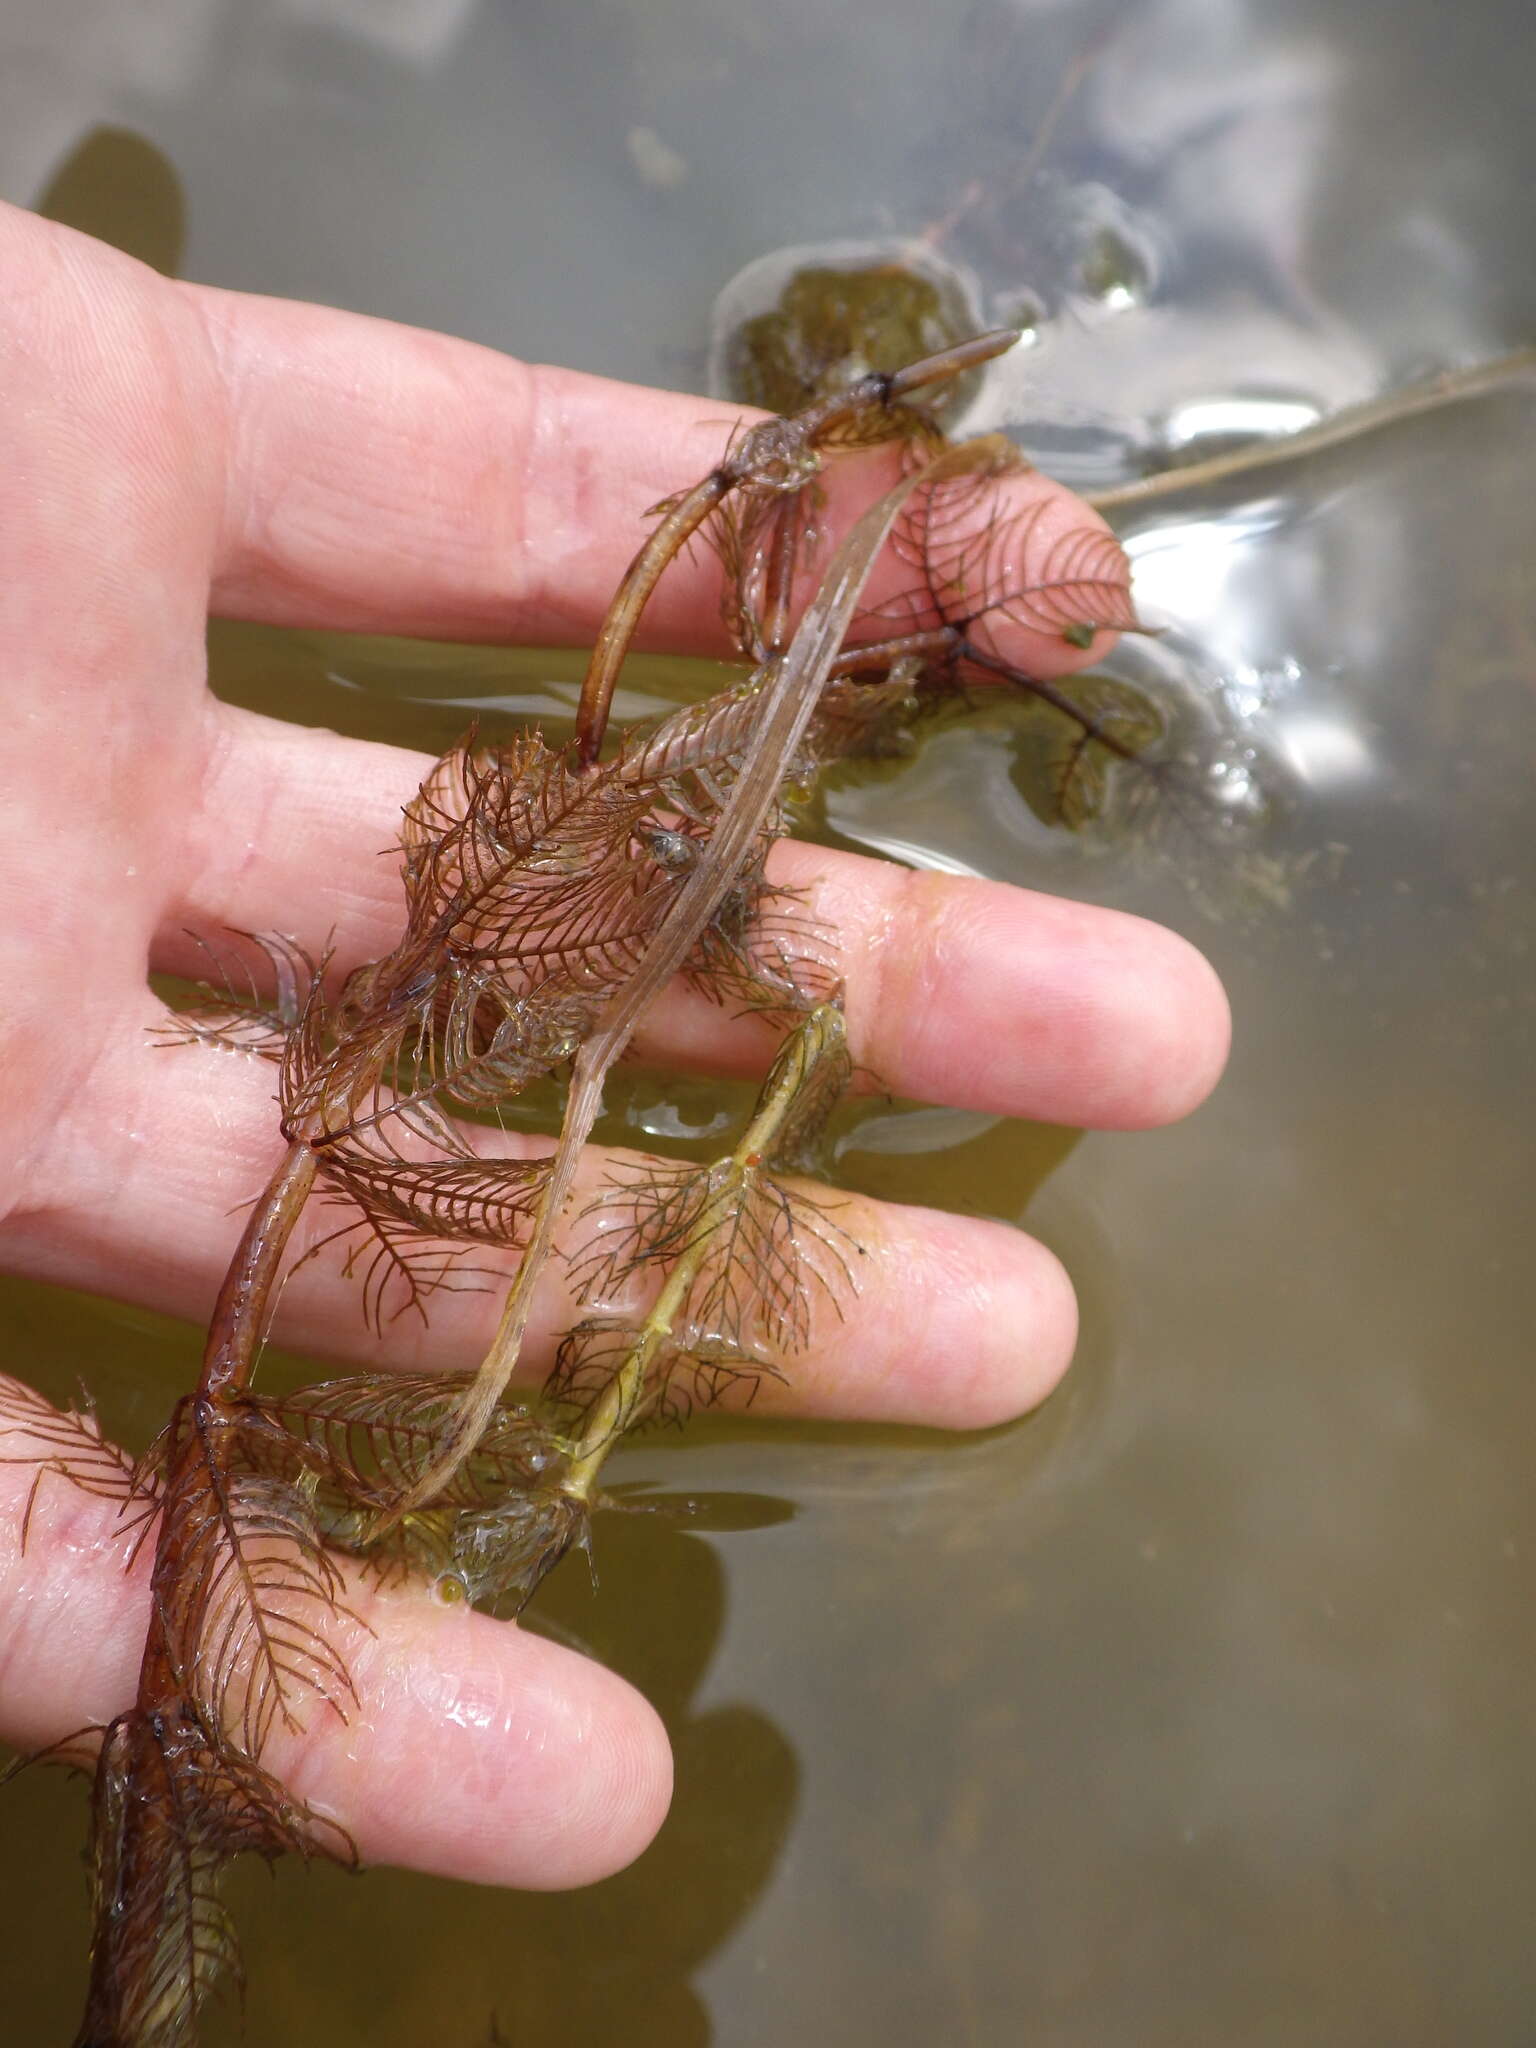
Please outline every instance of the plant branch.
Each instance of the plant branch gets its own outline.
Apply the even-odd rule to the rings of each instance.
[[[752,1118],[732,1153],[710,1167],[707,1204],[645,1319],[636,1342],[588,1418],[560,1486],[568,1495],[588,1503],[600,1467],[637,1412],[652,1364],[669,1339],[719,1232],[729,1226],[765,1161],[774,1154],[806,1090],[825,1060],[841,1056],[846,1031],[840,1008],[831,1003],[818,1005],[791,1034],[768,1080]]]
[[[820,590],[804,614],[787,651],[762,669],[760,713],[749,749],[705,849],[631,978],[614,996],[576,1056],[561,1136],[528,1241],[492,1345],[429,1467],[380,1526],[379,1534],[433,1499],[468,1457],[495,1410],[520,1353],[534,1292],[577,1170],[580,1152],[599,1113],[606,1073],[625,1048],[647,1005],[682,966],[730,887],[768,817],[850,623],[865,580],[902,506],[914,490],[970,471],[998,472],[1018,464],[1017,452],[999,436],[965,443],[905,478],[864,513],[840,545]]]

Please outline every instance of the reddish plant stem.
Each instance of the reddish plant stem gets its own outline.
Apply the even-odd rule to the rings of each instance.
[[[289,1238],[314,1184],[318,1156],[307,1142],[295,1139],[252,1210],[221,1287],[209,1327],[199,1391],[206,1397],[226,1402],[248,1384],[264,1328],[266,1307]]]
[[[961,342],[894,373],[870,373],[843,390],[818,400],[793,417],[767,419],[749,429],[720,465],[672,505],[631,562],[609,608],[583,682],[575,729],[579,758],[586,767],[595,763],[605,735],[614,688],[641,614],[668,564],[728,494],[746,483],[792,495],[808,486],[821,466],[818,445],[845,422],[895,406],[911,394],[990,360],[1017,342],[1017,330],[999,329]]]
[[[253,1208],[221,1285],[205,1346],[199,1387],[179,1403],[172,1422],[151,1585],[151,1603],[134,1708],[107,1728],[97,1765],[93,1801],[97,1865],[97,1892],[86,2013],[76,2042],[95,2048],[129,2040],[122,2015],[144,2011],[161,1953],[151,1927],[146,1938],[144,1901],[161,1895],[167,1861],[184,1853],[188,1827],[178,1810],[197,1797],[198,1777],[177,1772],[179,1758],[197,1759],[229,1739],[198,1690],[197,1675],[207,1575],[206,1529],[232,1482],[235,1406],[251,1379],[273,1287],[291,1233],[314,1183],[318,1161],[310,1145],[296,1140]]]

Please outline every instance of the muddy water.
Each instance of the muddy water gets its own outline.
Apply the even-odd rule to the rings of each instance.
[[[390,1873],[239,1879],[250,1969],[249,2039],[403,2047],[510,2040],[850,2044],[1516,2043],[1529,2038],[1533,1786],[1531,1241],[1536,505],[1526,458],[1536,400],[1512,394],[1129,526],[1145,610],[1168,628],[1125,672],[1209,697],[1279,800],[1241,863],[1070,841],[1037,822],[1006,715],[935,733],[911,765],[838,785],[827,828],[845,841],[1136,908],[1188,930],[1227,977],[1239,1034],[1229,1081],[1196,1120],[1166,1134],[1085,1136],[884,1107],[845,1132],[841,1171],[879,1192],[1023,1218],[1068,1260],[1085,1306],[1078,1369],[1037,1419],[972,1440],[727,1424],[634,1453],[628,1475],[769,1503],[703,1536],[633,1517],[607,1533],[600,1595],[567,1578],[546,1612],[644,1685],[668,1716],[678,1751],[678,1805],[659,1844],[631,1873],[572,1899],[512,1899]],[[1031,300],[1039,339],[976,402],[1076,478],[1106,478],[1203,437],[1292,418],[1533,337],[1530,135],[1520,102],[1534,35],[1517,9],[1217,4],[881,10],[877,30],[844,37],[817,12],[668,5],[182,4],[132,45],[103,5],[91,33],[34,29],[0,87],[6,196],[35,199],[85,128],[111,121],[149,138],[185,184],[188,273],[364,306],[601,370],[680,385],[702,378],[714,293],[754,256],[932,228],[992,312]],[[413,650],[218,629],[213,672],[225,692],[283,714],[435,748],[478,706],[553,714],[572,694],[569,659]],[[79,1796],[42,1776],[7,1793],[3,1982],[19,2040],[64,2039],[80,1981]],[[60,1393],[83,1374],[123,1430],[144,1432],[191,1371],[196,1339],[174,1325],[11,1286],[6,1360]],[[1034,172],[1013,182],[1057,83],[1096,31],[1120,19]],[[635,1132],[706,1123],[704,1099],[638,1081],[619,1108]],[[668,685],[642,671],[630,711]]]

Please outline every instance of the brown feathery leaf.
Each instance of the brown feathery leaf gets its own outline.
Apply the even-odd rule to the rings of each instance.
[[[339,1570],[323,1549],[305,1491],[284,1476],[243,1466],[241,1414],[198,1394],[182,1398],[156,1452],[166,1474],[155,1583],[160,1619],[180,1682],[199,1703],[210,1726],[228,1730],[248,1757],[258,1758],[275,1724],[297,1730],[302,1703],[313,1698],[344,1717],[355,1695],[349,1672],[331,1636],[338,1617],[359,1620],[341,1603]],[[174,1558],[174,1583],[166,1583],[160,1564]]]
[[[25,1448],[0,1452],[0,1464],[36,1465],[37,1470],[23,1514],[21,1537],[25,1549],[41,1481],[49,1475],[59,1476],[84,1492],[136,1510],[124,1520],[119,1533],[135,1538],[124,1562],[132,1563],[148,1521],[157,1507],[160,1489],[155,1474],[141,1472],[138,1461],[102,1436],[97,1415],[87,1395],[78,1409],[59,1410],[35,1390],[7,1376],[0,1376],[0,1442],[25,1438]]]
[[[1117,538],[1100,524],[1083,524],[1045,540],[1041,530],[1055,515],[1054,502],[1045,498],[1006,516],[998,511],[995,490],[961,478],[918,491],[894,540],[895,551],[921,573],[919,582],[886,601],[872,616],[899,621],[909,631],[949,625],[994,652],[1003,623],[1083,643],[1096,629],[1135,630],[1138,623],[1131,595],[1129,563]]]
[[[274,997],[264,994],[249,955],[221,953],[198,934],[188,933],[210,962],[212,978],[194,983],[193,1000],[174,1011],[174,1020],[154,1029],[150,1035],[161,1044],[196,1042],[254,1055],[276,1063],[283,1062],[286,1045],[304,1009],[309,991],[324,975],[330,957],[329,950],[317,960],[295,940],[285,934],[232,931],[228,935],[260,954],[277,989]]]
[[[233,1923],[217,1889],[223,1866],[233,1856],[250,1851],[271,1862],[284,1853],[325,1854],[350,1863],[356,1855],[346,1833],[290,1797],[268,1773],[233,1749],[195,1712],[169,1717],[131,1711],[105,1729],[94,1782],[91,1872],[96,1931],[86,2012],[78,2039],[85,2044],[132,2044],[132,2048],[185,2048],[221,1973],[240,1986],[240,1963]]]

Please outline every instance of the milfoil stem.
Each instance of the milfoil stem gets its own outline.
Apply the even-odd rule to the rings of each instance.
[[[141,1902],[159,1883],[168,1815],[190,1790],[170,1776],[166,1755],[205,1730],[213,1741],[229,1739],[215,1727],[196,1683],[203,1611],[187,1549],[201,1523],[189,1506],[203,1489],[228,1485],[233,1444],[228,1415],[249,1382],[264,1331],[271,1293],[289,1238],[314,1183],[317,1161],[309,1145],[296,1141],[290,1148],[248,1217],[218,1295],[205,1346],[199,1385],[178,1407],[152,1571],[150,1608],[134,1708],[111,1725],[97,1761],[92,1826],[105,1828],[117,1814],[117,1838],[108,1862],[113,1882],[97,1894],[85,2017],[76,2039],[85,2048],[129,2040],[122,2015],[155,2008],[154,1976],[163,1961],[157,1944],[142,1940]],[[125,1799],[115,1783],[128,1753],[147,1758],[164,1783],[155,1797],[139,1782]],[[193,1957],[163,1996],[199,2000],[198,1967]]]
[[[961,342],[891,374],[872,373],[790,417],[764,420],[748,430],[719,466],[672,505],[630,563],[606,615],[585,674],[576,717],[575,736],[581,762],[590,767],[596,760],[605,734],[614,688],[642,613],[669,563],[729,493],[748,481],[791,494],[805,487],[822,465],[817,445],[847,420],[896,404],[912,393],[955,376],[1002,353],[1020,339],[1017,329],[998,329]]]
[[[841,1009],[829,1002],[812,1010],[787,1040],[763,1090],[752,1119],[732,1153],[711,1165],[708,1203],[640,1329],[636,1343],[590,1414],[561,1483],[562,1492],[588,1502],[600,1467],[635,1416],[653,1362],[670,1338],[716,1235],[734,1219],[742,1199],[774,1150],[785,1124],[820,1063],[841,1051],[845,1028]]]
[[[631,979],[617,992],[577,1054],[560,1136],[530,1235],[509,1292],[491,1349],[445,1427],[436,1453],[414,1484],[371,1532],[375,1538],[439,1495],[482,1437],[517,1362],[537,1285],[577,1172],[580,1154],[600,1110],[606,1074],[627,1045],[647,1006],[684,963],[730,887],[772,808],[855,612],[866,578],[901,508],[914,490],[966,473],[997,474],[1019,466],[1018,453],[1000,436],[989,436],[959,445],[908,476],[865,512],[843,539],[787,650],[760,671],[761,716],[742,766],[699,862],[688,877]]]
[[[272,1290],[289,1238],[313,1187],[318,1164],[316,1152],[304,1140],[295,1140],[251,1211],[217,1297],[204,1352],[200,1390],[204,1396],[225,1401],[248,1386],[265,1325]]]

